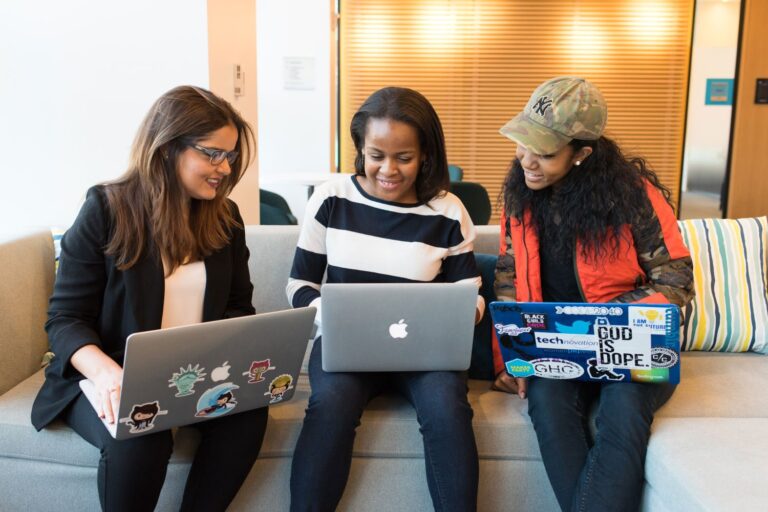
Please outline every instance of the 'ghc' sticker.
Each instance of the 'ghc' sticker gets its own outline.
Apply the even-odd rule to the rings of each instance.
[[[573,362],[562,359],[554,358],[540,358],[529,361],[533,367],[534,372],[536,376],[552,379],[575,379],[580,377],[584,373],[584,369],[579,365]]]

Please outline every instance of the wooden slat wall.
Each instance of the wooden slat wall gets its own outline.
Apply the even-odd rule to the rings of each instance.
[[[523,107],[536,85],[553,76],[576,75],[589,79],[601,88],[609,104],[608,135],[617,139],[628,152],[644,155],[677,199],[680,175],[693,10],[693,0],[615,0],[340,0],[340,170],[353,171],[354,147],[347,131],[353,113],[369,94],[383,86],[394,85],[416,88],[431,100],[440,116],[445,130],[449,162],[460,165],[465,170],[465,180],[483,183],[495,205],[505,173],[514,154],[514,144],[499,134],[497,130]],[[497,221],[497,209],[491,222]]]

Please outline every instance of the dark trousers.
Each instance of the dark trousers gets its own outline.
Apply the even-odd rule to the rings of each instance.
[[[97,483],[101,508],[106,511],[151,511],[155,508],[164,480],[173,445],[171,430],[163,431],[118,441],[111,437],[85,396],[81,394],[73,403],[65,414],[64,420],[89,443],[99,448],[101,455],[98,468]],[[228,415],[193,425],[201,432],[201,439],[186,483],[181,511],[224,511],[235,496],[257,458],[266,429],[268,411],[267,407]]]
[[[598,384],[574,381],[531,378],[528,389],[529,411],[537,436],[542,458],[552,486],[562,511],[631,511],[639,508],[644,478],[644,466],[651,425],[655,411],[671,397],[676,386],[667,384],[613,383]],[[597,399],[596,432],[593,440],[588,427],[589,410]]]
[[[294,453],[290,482],[292,511],[333,511],[340,501],[349,475],[355,431],[365,407],[372,398],[384,391],[394,391],[402,395],[414,406],[423,438],[428,487],[436,511],[476,511],[478,476],[477,450],[471,422],[473,412],[467,400],[466,375],[462,372],[425,372],[367,373],[323,372],[321,359],[320,338],[315,342],[310,358],[309,373],[312,392],[301,432]]]

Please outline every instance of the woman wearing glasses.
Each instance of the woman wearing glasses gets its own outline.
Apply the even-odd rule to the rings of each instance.
[[[91,188],[77,218],[62,240],[58,273],[45,325],[54,357],[46,370],[46,380],[33,405],[32,422],[39,430],[59,417],[101,452],[97,482],[101,507],[106,510],[150,511],[155,508],[164,480],[173,442],[170,430],[118,441],[110,436],[101,421],[116,422],[122,382],[122,362],[127,336],[135,332],[254,314],[242,217],[234,203],[226,198],[243,175],[254,142],[250,127],[226,101],[201,88],[182,86],[168,92],[154,102],[133,143],[128,171],[118,180]],[[258,455],[266,426],[267,407],[197,423],[202,438],[190,472],[181,505],[182,510],[224,510],[233,499]],[[77,386],[83,378],[91,379],[102,400],[96,412]]]

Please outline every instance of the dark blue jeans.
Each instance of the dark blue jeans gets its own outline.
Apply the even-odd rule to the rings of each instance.
[[[423,439],[428,487],[436,511],[476,511],[478,476],[477,450],[472,427],[472,410],[467,400],[466,375],[462,372],[425,372],[367,373],[323,372],[321,360],[321,340],[317,339],[310,355],[309,374],[312,391],[302,429],[294,453],[290,483],[292,511],[334,511],[341,498],[349,475],[355,431],[365,407],[372,398],[385,391],[394,391],[404,396],[415,408]]]
[[[672,396],[675,386],[666,384],[614,383],[599,384],[574,381],[531,378],[528,389],[529,411],[536,433],[545,468],[562,511],[631,511],[639,508],[643,484],[645,456],[654,412]],[[588,424],[590,407],[597,399],[596,432],[594,438],[590,435]]]

